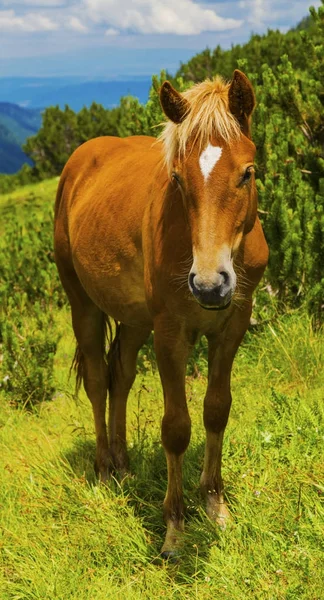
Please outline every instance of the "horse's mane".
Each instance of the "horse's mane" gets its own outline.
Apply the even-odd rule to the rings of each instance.
[[[188,113],[182,122],[178,124],[168,121],[159,137],[164,146],[165,161],[170,174],[174,158],[177,153],[182,158],[185,154],[186,146],[189,139],[193,136],[194,141],[198,143],[200,148],[204,147],[209,143],[211,136],[219,136],[227,142],[233,139],[238,138],[241,132],[238,121],[230,111],[228,101],[228,91],[230,84],[225,83],[221,77],[217,76],[213,80],[208,79],[201,83],[195,85],[181,94],[189,102],[190,106]]]

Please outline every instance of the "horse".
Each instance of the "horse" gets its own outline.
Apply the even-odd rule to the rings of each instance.
[[[191,422],[187,406],[185,388],[186,366],[191,351],[202,335],[208,340],[208,380],[203,410],[206,444],[200,487],[206,502],[206,513],[211,520],[223,526],[230,516],[225,500],[221,470],[222,444],[231,404],[230,376],[234,357],[250,322],[253,292],[261,278],[268,260],[268,248],[257,213],[257,194],[254,171],[255,147],[251,139],[251,118],[255,103],[254,91],[248,77],[236,69],[229,83],[217,76],[180,93],[166,80],[159,90],[160,102],[167,120],[158,139],[149,136],[99,137],[88,141],[76,149],[63,169],[58,188],[55,209],[55,258],[60,277],[70,302],[76,345],[74,361],[78,387],[82,382],[92,405],[96,435],[95,468],[101,482],[107,483],[112,472],[124,476],[129,468],[126,444],[126,407],[128,395],[135,378],[137,354],[153,329],[155,351],[164,397],[164,414],[161,426],[161,436],[167,464],[167,490],[163,505],[166,533],[161,552],[163,559],[179,554],[184,526],[182,464],[191,433]],[[109,399],[108,433],[106,421],[107,395]]]

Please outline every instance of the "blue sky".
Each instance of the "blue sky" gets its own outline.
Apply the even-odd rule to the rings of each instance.
[[[180,63],[208,46],[212,48],[219,44],[224,48],[247,41],[251,32],[264,33],[269,28],[276,28],[285,31],[296,24],[307,13],[310,5],[318,6],[321,1],[293,0],[222,0],[217,1],[175,0],[0,0],[0,76],[83,76],[89,78],[117,78],[149,75],[164,68],[174,72]]]

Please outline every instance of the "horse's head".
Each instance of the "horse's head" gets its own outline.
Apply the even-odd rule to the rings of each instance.
[[[243,238],[254,226],[257,208],[257,195],[253,167],[255,147],[250,138],[250,119],[255,103],[252,86],[244,74],[236,69],[231,84],[226,84],[220,79],[201,83],[180,95],[168,82],[163,83],[160,94],[161,103],[166,116],[170,119],[161,136],[165,147],[166,159],[173,184],[181,190],[191,229],[193,263],[188,276],[188,282],[191,293],[202,307],[212,309],[226,308],[230,303],[234,293],[237,279],[233,264]]]

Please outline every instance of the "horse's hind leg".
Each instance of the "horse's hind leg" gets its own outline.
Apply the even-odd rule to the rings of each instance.
[[[112,463],[114,468],[122,475],[128,470],[128,459],[126,447],[126,408],[128,395],[136,375],[136,362],[138,352],[149,336],[151,328],[140,328],[130,327],[121,323],[116,338],[109,357],[109,445]]]
[[[96,435],[96,453],[95,468],[102,481],[106,481],[110,468],[110,458],[108,445],[106,421],[107,377],[107,367],[105,359],[105,315],[92,301],[84,290],[70,261],[70,257],[66,250],[66,244],[61,242],[58,234],[58,239],[56,245],[56,261],[60,276],[71,306],[72,322],[77,344],[77,348],[74,361],[77,372],[77,383],[83,381],[86,392],[91,402],[94,416]]]
[[[222,447],[224,433],[228,418],[231,405],[231,399],[230,380],[233,361],[237,350],[249,323],[251,311],[251,307],[248,303],[244,309],[236,309],[235,313],[231,316],[222,335],[218,337],[208,337],[209,349],[209,363],[208,386],[204,402],[204,423],[206,431],[206,445],[203,472],[200,479],[201,490],[206,499],[207,505],[206,510],[210,519],[217,522],[220,526],[225,526],[229,514],[224,500],[223,485],[221,473]]]
[[[73,328],[77,340],[76,365],[79,375],[83,380],[85,390],[92,405],[96,435],[96,452],[95,469],[101,481],[106,482],[111,466],[111,462],[108,443],[106,422],[107,378],[107,365],[105,359],[105,316],[91,300],[84,298],[83,302],[71,302]]]

